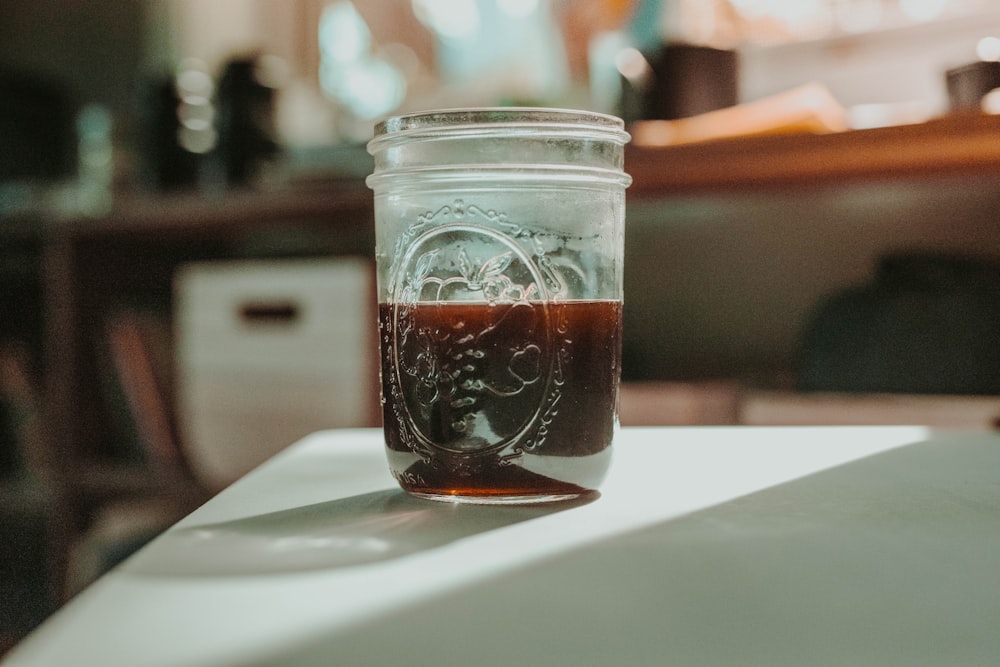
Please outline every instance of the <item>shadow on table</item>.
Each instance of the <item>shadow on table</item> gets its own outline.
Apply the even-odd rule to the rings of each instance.
[[[683,516],[580,548],[394,611],[366,625],[329,633],[251,664],[308,667],[336,664],[395,664],[405,655],[410,663],[466,665],[474,655],[477,667],[524,664],[667,665],[995,665],[1000,651],[1000,451],[995,435],[943,436],[857,460]]]
[[[589,503],[599,497],[598,493],[563,502],[522,505],[472,505],[420,500],[395,488],[219,523],[172,530],[157,538],[156,549],[141,551],[123,566],[123,571],[134,574],[168,576],[247,576],[341,568],[395,559],[443,546],[457,540]]]

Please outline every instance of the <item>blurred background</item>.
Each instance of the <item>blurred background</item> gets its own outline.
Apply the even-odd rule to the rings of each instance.
[[[984,0],[16,0],[0,2],[0,654],[87,584],[221,488],[284,446],[318,428],[379,425],[373,305],[371,195],[362,182],[372,166],[364,147],[377,120],[390,114],[439,107],[516,105],[582,108],[622,115],[634,137],[625,165],[635,179],[628,202],[622,421],[629,424],[878,423],[909,421],[967,428],[996,428],[1000,390],[1000,250],[996,88],[1000,87],[1000,7]]]

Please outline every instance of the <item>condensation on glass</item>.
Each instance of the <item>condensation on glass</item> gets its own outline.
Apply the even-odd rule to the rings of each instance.
[[[619,118],[588,112],[532,108],[495,108],[433,111],[391,118],[379,124],[368,147],[376,163],[368,184],[374,190],[384,433],[390,472],[407,492],[428,498],[483,503],[535,502],[571,498],[595,492],[607,473],[616,430],[621,347],[624,192],[631,180],[623,171],[624,146],[629,138]]]

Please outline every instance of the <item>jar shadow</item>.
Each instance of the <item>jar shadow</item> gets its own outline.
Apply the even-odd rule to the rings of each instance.
[[[163,534],[121,566],[121,572],[157,576],[250,576],[347,568],[391,560],[438,548],[461,539],[584,505],[596,500],[600,494],[595,492],[566,501],[518,505],[474,505],[418,499],[396,488],[217,523],[172,529]]]

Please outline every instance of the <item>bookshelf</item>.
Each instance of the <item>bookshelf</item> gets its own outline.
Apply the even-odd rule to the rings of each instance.
[[[791,188],[838,186],[847,183],[949,177],[1000,176],[1000,116],[963,113],[931,120],[926,123],[825,134],[792,134],[729,139],[703,143],[662,147],[628,146],[625,166],[634,179],[628,194],[634,197],[650,197],[697,192],[714,192],[763,188],[775,190]]]
[[[114,314],[132,311],[160,319],[164,334],[169,337],[174,272],[186,262],[222,259],[352,255],[370,256],[374,245],[370,192],[360,180],[299,189],[229,192],[212,197],[193,194],[137,197],[120,201],[106,218],[56,220],[46,227],[42,258],[44,320],[46,463],[55,491],[52,569],[56,600],[65,598],[65,574],[70,552],[104,503],[125,498],[159,498],[174,502],[179,512],[191,511],[209,496],[185,468],[159,453],[134,450],[145,446],[140,433],[126,432],[137,424],[121,425],[123,405],[110,405],[104,386],[114,372],[106,329]],[[176,428],[169,395],[164,412]]]

